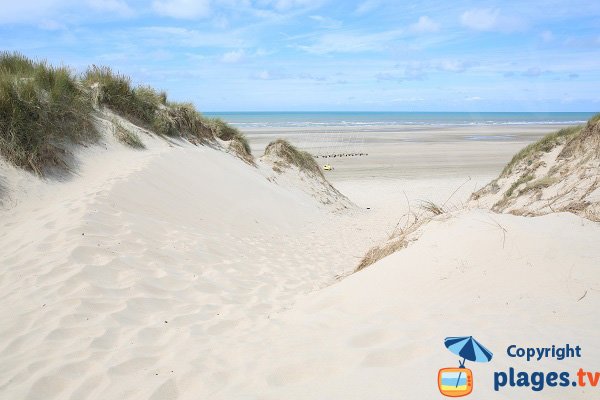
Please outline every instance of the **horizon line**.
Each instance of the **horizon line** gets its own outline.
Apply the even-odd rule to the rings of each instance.
[[[594,111],[405,111],[399,110],[383,111],[361,110],[280,110],[237,110],[233,111],[217,110],[212,110],[210,111],[201,111],[201,113],[471,113],[469,114],[478,113],[502,113],[525,114],[544,114],[542,113],[551,114],[561,113],[565,114],[586,113],[600,113],[600,110]]]

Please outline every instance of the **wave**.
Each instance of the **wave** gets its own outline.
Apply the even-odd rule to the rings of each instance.
[[[478,126],[508,126],[531,125],[573,125],[585,123],[587,120],[546,120],[544,121],[459,121],[448,122],[442,121],[431,122],[417,121],[329,121],[325,122],[305,121],[286,121],[258,122],[230,121],[229,123],[239,128],[286,128],[319,127],[361,127],[359,128],[394,126],[420,126],[443,127]]]

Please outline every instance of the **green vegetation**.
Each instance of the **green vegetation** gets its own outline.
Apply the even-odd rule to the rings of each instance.
[[[196,111],[193,105],[189,103],[169,103],[168,107],[164,107],[156,111],[152,125],[152,129],[158,134],[173,137],[182,137],[194,143],[203,143],[213,139],[212,131],[207,120],[202,117],[200,113]]]
[[[243,136],[238,129],[227,124],[219,118],[215,118],[210,121],[211,127],[215,136],[222,140],[227,141],[231,140],[239,136]]]
[[[246,161],[254,163],[246,138],[236,129],[219,120],[206,119],[189,103],[168,103],[166,93],[157,91],[147,86],[133,86],[129,77],[114,72],[108,67],[92,66],[79,78],[66,67],[53,67],[42,61],[34,61],[19,53],[1,52],[0,57],[0,155],[13,165],[30,170],[42,176],[47,167],[56,166],[66,168],[65,156],[69,144],[93,143],[99,136],[92,122],[95,107],[103,106],[141,126],[154,131],[159,135],[183,138],[195,144],[207,143],[217,137],[230,142],[230,148]],[[145,148],[144,144],[136,134],[115,123],[115,136],[120,142],[135,148]]]
[[[75,77],[70,70],[64,67],[53,67],[42,61],[33,61],[18,53],[1,52],[0,57],[0,154],[12,164],[42,174],[43,167],[52,166],[64,166],[65,142],[77,143],[92,142],[98,137],[92,125],[90,116],[92,105],[89,96],[82,91]]]
[[[265,149],[265,155],[274,155],[284,160],[286,163],[297,166],[301,170],[306,171],[322,177],[323,175],[321,169],[310,153],[299,150],[287,141],[282,139],[278,139],[268,144],[268,145]]]
[[[588,121],[588,124],[594,124],[600,121],[600,113],[599,113],[595,115]]]
[[[524,189],[523,192],[541,189],[549,187],[555,183],[556,183],[558,179],[554,177],[546,176],[547,177],[540,178],[528,183]]]
[[[246,137],[236,128],[229,125],[220,119],[216,118],[211,120],[210,121],[210,126],[215,137],[225,141],[230,141],[230,148],[241,158],[246,161],[248,161],[252,164],[254,163],[249,143]]]
[[[95,89],[97,102],[108,107],[119,114],[147,127],[151,127],[157,111],[160,105],[166,105],[166,94],[161,94],[149,87],[142,86],[133,88],[129,77],[114,72],[108,67],[91,66],[84,75],[83,80],[86,85]]]
[[[113,121],[115,128],[115,136],[118,141],[130,147],[137,149],[145,149],[146,147],[138,135],[134,132],[130,131],[125,128],[117,121]]]
[[[521,185],[530,181],[534,179],[534,176],[530,174],[527,174],[522,176],[509,187],[505,194],[505,197],[509,197],[512,196],[513,192]]]
[[[90,87],[95,88],[98,104],[104,105],[123,116],[161,135],[171,137],[182,137],[194,143],[203,143],[214,138],[210,124],[210,120],[204,119],[191,103],[174,103],[168,102],[166,93],[157,91],[150,87],[144,86],[133,87],[129,78],[114,72],[110,68],[91,66],[84,75],[84,82]],[[227,124],[222,123],[225,128],[232,129]]]
[[[520,162],[527,159],[529,163],[532,163],[534,158],[541,152],[548,152],[558,145],[575,136],[580,133],[583,128],[582,126],[573,126],[571,127],[563,128],[556,132],[547,135],[538,141],[525,147],[515,155],[502,171],[501,176],[506,176],[510,174],[515,166]]]

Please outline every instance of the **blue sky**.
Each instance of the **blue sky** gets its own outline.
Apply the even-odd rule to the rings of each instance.
[[[134,82],[148,84],[167,91],[173,100],[192,101],[202,111],[354,110],[377,111],[600,111],[600,1],[427,1],[413,2],[373,0],[359,1],[295,0],[20,0],[0,0],[0,49],[22,51],[26,55],[68,65],[81,72],[90,64],[107,65],[132,77]]]

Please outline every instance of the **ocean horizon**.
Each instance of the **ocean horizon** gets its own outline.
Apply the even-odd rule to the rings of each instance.
[[[246,128],[307,127],[329,126],[350,127],[409,125],[440,126],[500,125],[560,124],[569,125],[584,123],[596,113],[592,112],[359,112],[289,112],[274,112],[264,111],[262,112],[207,112],[203,114],[208,117],[220,118],[242,129]]]

